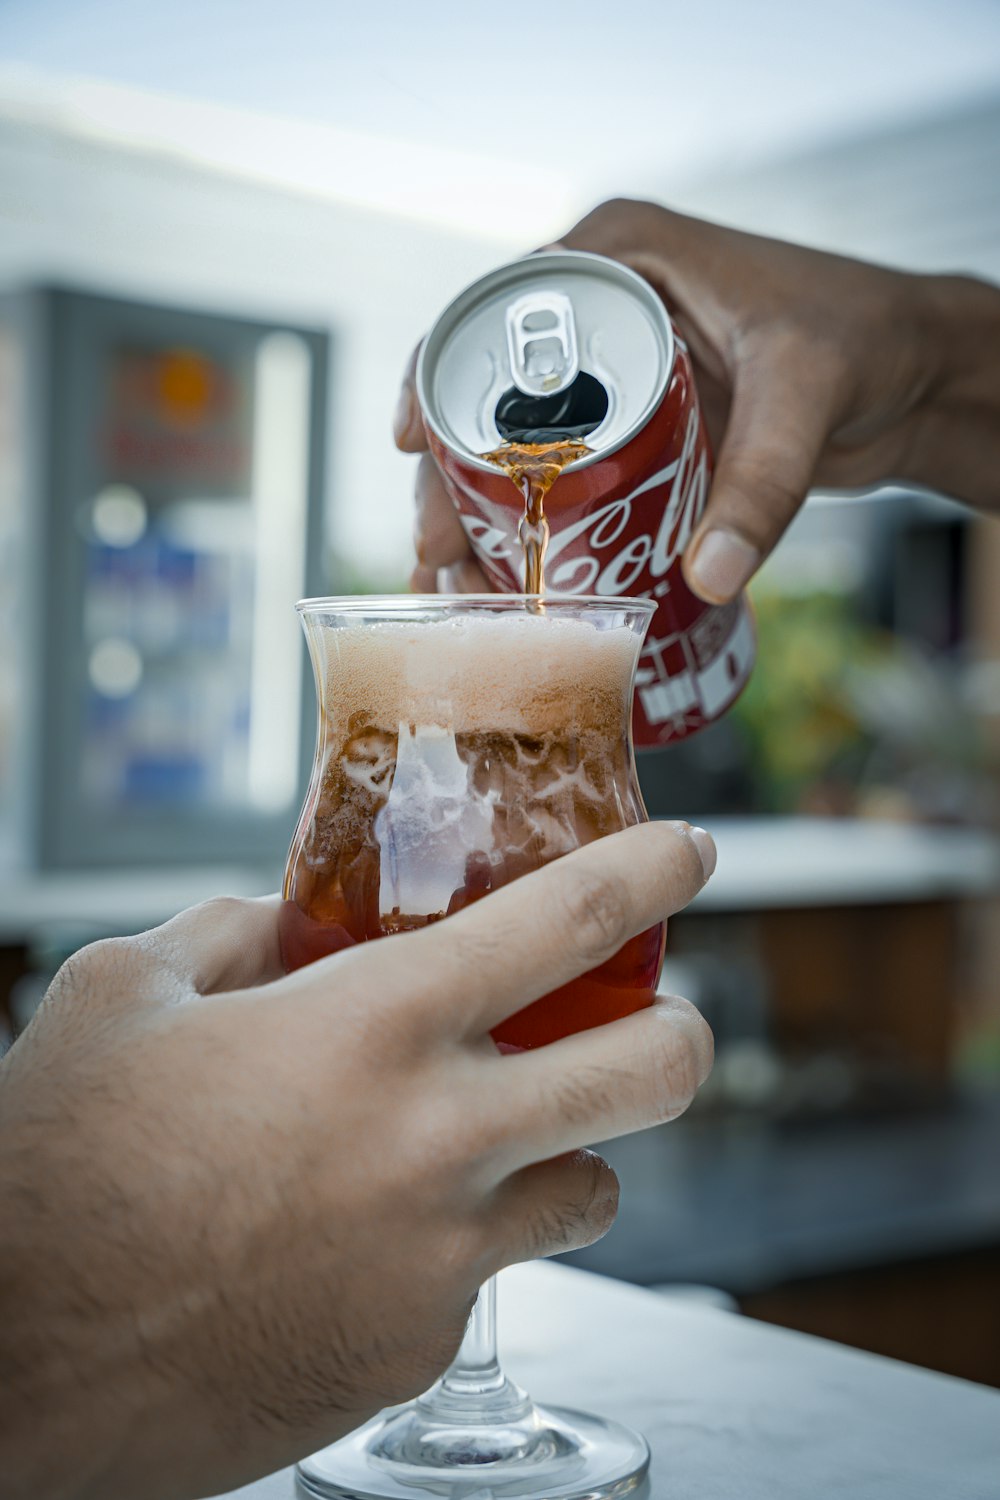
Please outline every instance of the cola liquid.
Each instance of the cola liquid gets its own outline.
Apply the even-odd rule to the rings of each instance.
[[[289,857],[280,922],[284,964],[292,969],[355,944],[418,929],[456,913],[482,896],[587,843],[646,818],[635,782],[627,727],[629,688],[637,643],[628,628],[606,629],[522,613],[516,617],[406,626],[363,626],[312,633],[310,640],[325,709],[315,775]],[[630,940],[609,962],[536,1001],[494,1030],[496,1041],[527,1049],[620,1017],[651,1003],[662,963],[666,927],[659,924]]]
[[[524,514],[518,529],[518,538],[524,554],[525,574],[524,593],[541,596],[545,591],[544,560],[549,538],[549,527],[545,512],[545,499],[565,467],[592,451],[583,441],[577,438],[562,437],[546,440],[527,441],[508,440],[495,449],[479,456],[506,474],[521,492],[524,502]]]

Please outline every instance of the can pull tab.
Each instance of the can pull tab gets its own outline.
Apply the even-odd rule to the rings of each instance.
[[[579,361],[573,304],[568,296],[558,291],[543,291],[528,295],[511,304],[506,311],[506,333],[511,374],[516,388],[528,395],[541,396],[560,393],[572,384],[579,372]]]

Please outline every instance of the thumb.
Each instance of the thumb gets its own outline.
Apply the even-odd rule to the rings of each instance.
[[[801,506],[812,483],[818,461],[834,423],[832,383],[803,373],[803,361],[788,350],[750,361],[737,372],[729,418],[705,512],[684,556],[684,573],[689,586],[701,598],[712,603],[724,603],[739,593],[774,547]]]

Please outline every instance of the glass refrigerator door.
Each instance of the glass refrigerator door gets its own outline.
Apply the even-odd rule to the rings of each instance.
[[[95,494],[85,519],[86,559],[84,622],[87,656],[83,790],[90,803],[106,809],[177,806],[275,811],[294,799],[298,783],[301,677],[292,667],[299,653],[298,626],[290,605],[303,593],[308,487],[310,358],[306,345],[292,334],[275,333],[261,340],[251,366],[227,369],[189,350],[113,352],[107,441],[118,478]],[[171,494],[164,494],[163,466],[170,465]]]
[[[157,310],[164,334],[152,338],[141,317],[98,320],[100,336],[81,339],[92,356],[94,391],[75,394],[91,412],[87,442],[96,456],[95,481],[83,495],[76,473],[70,476],[80,604],[80,650],[76,654],[77,809],[47,831],[56,864],[280,857],[301,790],[303,710],[302,650],[294,602],[308,590],[307,561],[313,553],[319,502],[315,431],[324,340],[294,331],[255,328],[184,314],[172,328],[166,311]],[[95,332],[93,309],[86,307],[83,331]]]

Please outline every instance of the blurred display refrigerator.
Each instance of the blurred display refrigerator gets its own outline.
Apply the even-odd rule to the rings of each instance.
[[[322,331],[137,303],[66,289],[35,289],[0,300],[0,628],[8,648],[0,654],[0,822],[4,863],[41,870],[208,862],[278,864],[288,843],[311,755],[311,700],[294,601],[320,589],[329,339]]]

